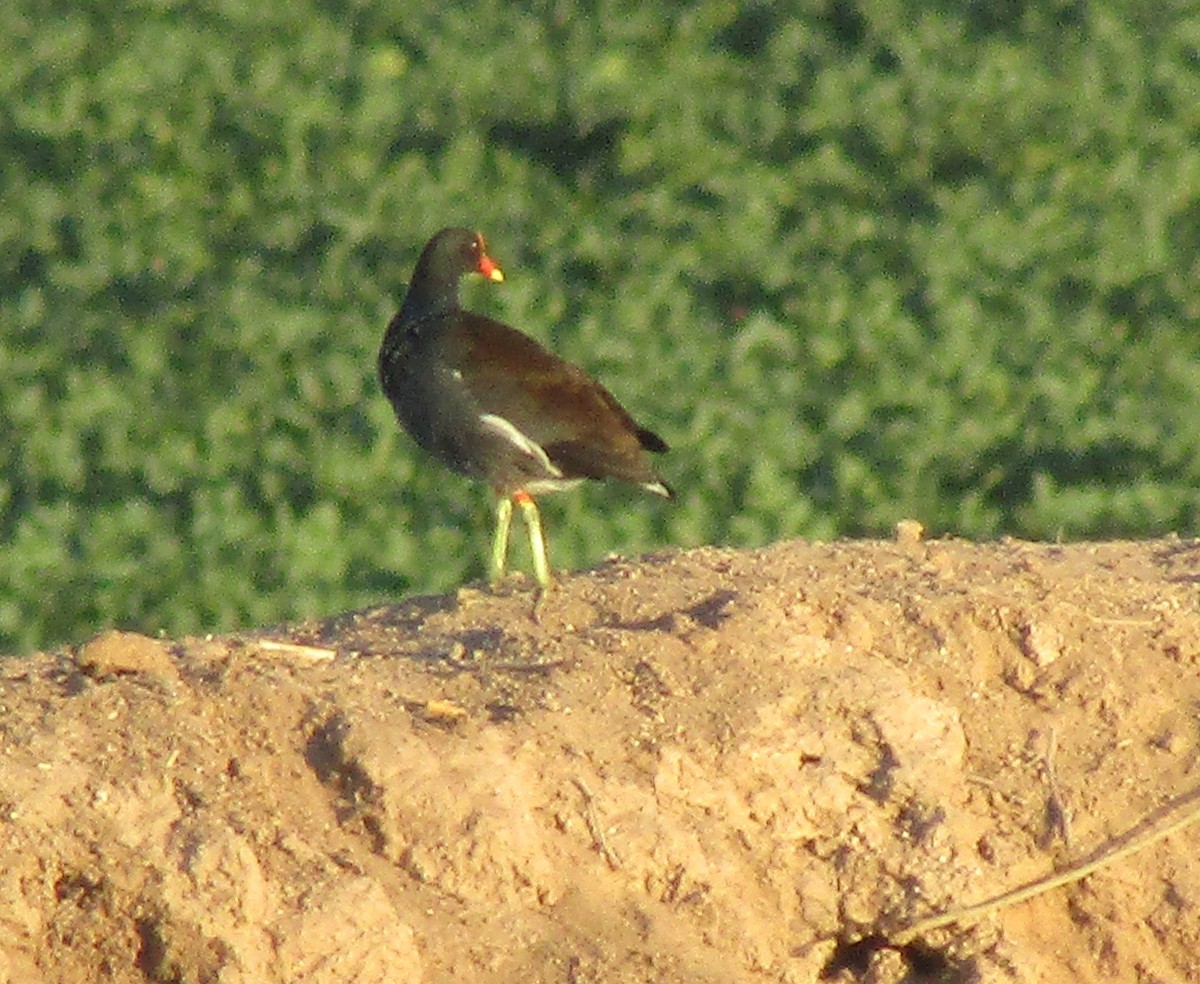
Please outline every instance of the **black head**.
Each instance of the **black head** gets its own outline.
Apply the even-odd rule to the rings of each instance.
[[[457,310],[459,302],[458,283],[463,274],[478,273],[492,281],[499,282],[504,279],[499,266],[488,256],[482,235],[467,229],[451,227],[441,230],[429,240],[419,258],[398,318],[401,323],[412,324],[422,321],[431,315]]]
[[[450,227],[441,230],[432,237],[423,250],[414,275],[414,281],[423,276],[442,282],[456,280],[466,273],[478,273],[495,282],[503,281],[503,274],[499,267],[488,255],[483,235],[464,228]]]

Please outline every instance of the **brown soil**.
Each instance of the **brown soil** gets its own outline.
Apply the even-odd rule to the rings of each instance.
[[[109,633],[76,650],[0,662],[0,982],[722,982],[898,981],[1200,982],[1200,827],[1183,828],[1077,882],[894,945],[904,928],[928,915],[985,900],[1187,813],[1200,751],[1200,542],[1073,544],[923,542],[910,533],[894,542],[790,543],[751,553],[709,549],[610,563],[564,580],[534,613],[526,590],[420,598],[283,630],[173,642]]]

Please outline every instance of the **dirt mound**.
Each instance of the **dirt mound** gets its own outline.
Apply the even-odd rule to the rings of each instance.
[[[1200,543],[1179,540],[1062,546],[918,541],[912,534],[893,543],[786,544],[753,553],[708,549],[611,564],[567,579],[535,609],[526,590],[420,598],[278,631],[172,642],[109,633],[75,651],[4,660],[0,675],[0,982],[506,982],[1011,981],[1029,982],[1200,981],[1200,826],[1181,830],[1071,885],[907,939],[902,930],[929,915],[985,900],[1186,812],[1200,750]]]

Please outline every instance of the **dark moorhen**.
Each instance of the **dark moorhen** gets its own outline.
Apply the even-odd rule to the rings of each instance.
[[[420,446],[454,471],[489,482],[499,496],[491,563],[491,582],[496,584],[504,572],[513,504],[520,506],[528,528],[536,580],[545,589],[551,582],[540,518],[533,495],[569,487],[584,479],[618,478],[668,498],[674,493],[656,474],[645,452],[666,452],[669,446],[658,435],[638,425],[609,391],[576,366],[560,359],[512,327],[459,308],[459,280],[463,274],[478,273],[495,283],[505,279],[498,265],[488,256],[482,235],[466,229],[447,227],[433,236],[422,251],[400,311],[390,322],[380,350],[378,364],[381,385],[402,425]]]

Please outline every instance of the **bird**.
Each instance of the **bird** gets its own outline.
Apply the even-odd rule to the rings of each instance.
[[[452,471],[489,484],[497,497],[488,579],[494,589],[504,577],[514,505],[521,511],[528,532],[535,578],[543,593],[553,583],[536,495],[571,488],[586,479],[619,479],[670,500],[675,492],[656,472],[647,453],[667,453],[669,445],[658,434],[638,424],[610,392],[579,367],[555,355],[533,339],[506,324],[460,308],[460,278],[475,273],[493,283],[503,282],[505,274],[489,254],[482,233],[453,226],[433,234],[421,252],[399,311],[390,320],[377,357],[380,385],[398,420],[417,445]]]

